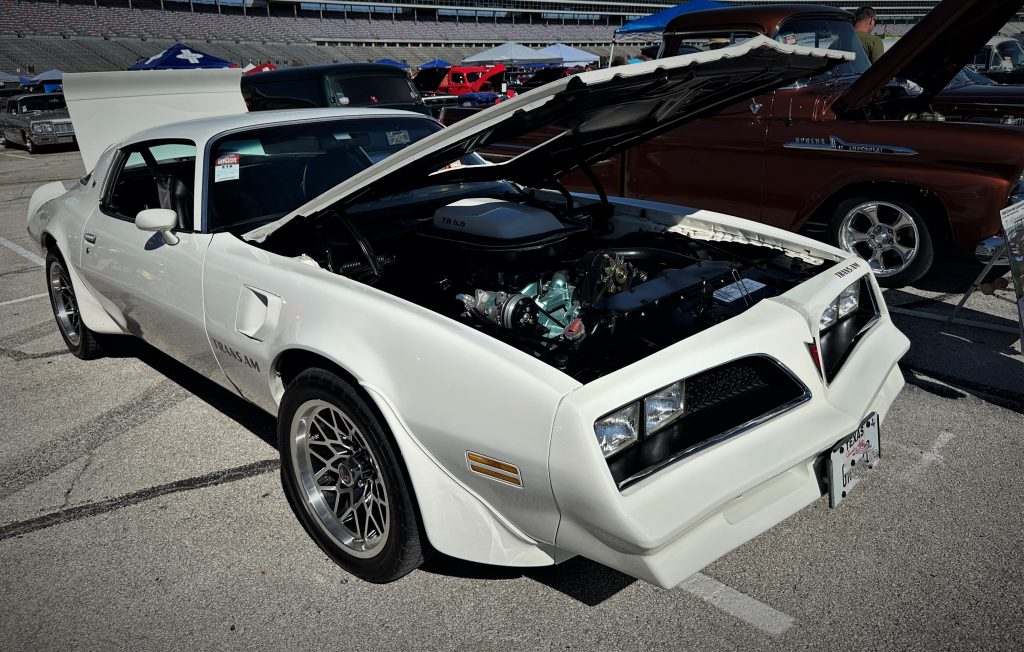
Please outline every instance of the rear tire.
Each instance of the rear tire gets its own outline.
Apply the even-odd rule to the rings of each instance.
[[[278,414],[278,441],[282,459],[281,478],[284,492],[294,513],[308,534],[331,559],[353,574],[369,582],[382,583],[397,580],[421,565],[428,549],[397,450],[386,427],[355,390],[334,373],[313,367],[300,374],[286,388]]]
[[[919,204],[894,193],[880,193],[872,197],[860,196],[845,200],[836,207],[828,227],[828,242],[850,253],[858,255],[867,260],[880,285],[888,287],[901,287],[919,280],[930,270],[934,261],[934,236]]]
[[[81,359],[92,359],[102,355],[102,349],[97,335],[90,330],[81,319],[77,297],[65,262],[59,254],[49,251],[45,263],[48,292],[56,323],[69,351],[75,356]]]

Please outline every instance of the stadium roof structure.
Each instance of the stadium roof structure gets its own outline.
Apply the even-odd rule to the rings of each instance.
[[[471,56],[462,61],[463,65],[482,64],[527,64],[531,63],[554,64],[561,62],[561,57],[542,53],[517,43],[505,43],[498,46]]]

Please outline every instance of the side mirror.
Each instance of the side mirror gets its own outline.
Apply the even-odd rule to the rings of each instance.
[[[156,231],[160,232],[165,243],[169,245],[174,245],[178,243],[180,239],[171,231],[178,226],[178,217],[175,211],[168,209],[146,209],[139,212],[135,219],[135,224],[138,229],[145,231]]]

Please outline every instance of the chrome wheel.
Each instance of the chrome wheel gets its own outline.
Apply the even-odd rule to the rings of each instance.
[[[839,231],[839,245],[845,250],[858,255],[867,260],[874,273],[880,277],[889,277],[900,273],[910,266],[918,254],[920,235],[915,219],[900,206],[888,202],[874,201],[859,204],[848,211],[842,219]]]
[[[78,306],[68,272],[60,262],[52,261],[48,272],[49,289],[53,304],[55,318],[62,333],[71,347],[78,347],[82,337],[81,324]]]
[[[351,418],[334,405],[324,400],[315,399],[301,403],[292,420],[289,439],[292,465],[304,507],[323,531],[332,541],[354,557],[363,558],[375,557],[388,541],[391,513],[388,494],[381,470],[381,466],[366,435]]]

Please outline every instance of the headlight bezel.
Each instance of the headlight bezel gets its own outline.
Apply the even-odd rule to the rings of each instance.
[[[685,379],[679,379],[614,410],[594,420],[594,433],[597,438],[599,448],[606,459],[614,457],[648,437],[661,431],[673,424],[685,414]],[[628,411],[632,413],[631,432],[628,436],[621,438],[616,446],[606,446],[605,442],[609,437],[601,433],[601,427],[611,428],[621,424],[621,415]],[[666,394],[668,401],[676,400],[676,406],[667,410],[654,423],[648,424],[648,403]],[[670,396],[676,393],[675,400]]]

